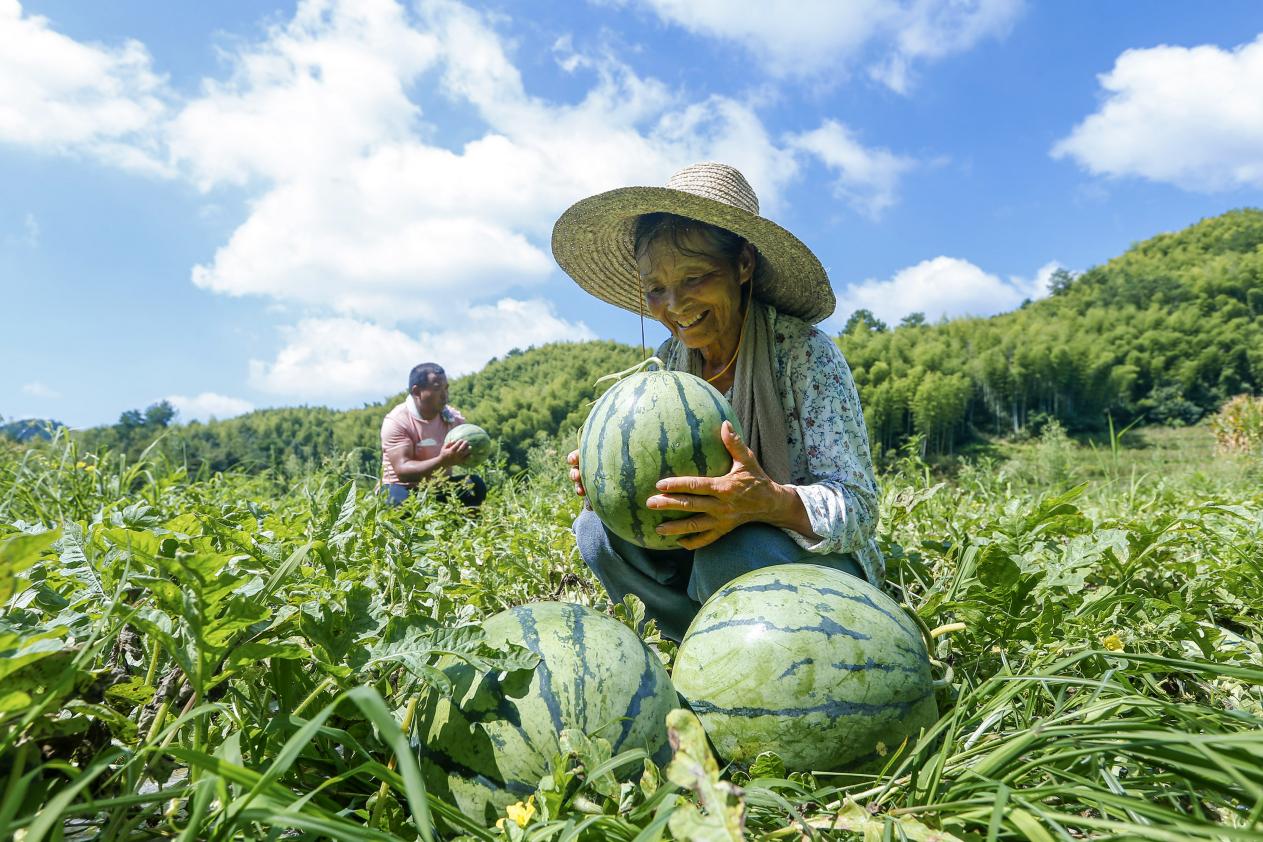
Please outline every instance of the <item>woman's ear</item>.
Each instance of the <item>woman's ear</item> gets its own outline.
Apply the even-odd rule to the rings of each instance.
[[[757,262],[757,253],[752,245],[748,241],[743,245],[737,261],[738,281],[743,284],[752,280],[753,275]]]

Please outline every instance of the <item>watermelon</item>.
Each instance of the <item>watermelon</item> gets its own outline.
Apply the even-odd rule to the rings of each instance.
[[[676,688],[698,715],[717,752],[730,762],[747,763],[763,751],[775,751],[792,771],[860,770],[875,764],[937,719],[930,664],[921,630],[897,604],[878,589],[860,578],[820,565],[797,563],[770,566],[741,575],[713,594],[697,614],[680,644],[672,675]]]
[[[684,372],[660,370],[635,373],[620,380],[594,403],[580,436],[579,467],[589,505],[611,532],[638,546],[653,549],[678,548],[678,537],[657,535],[655,528],[665,521],[689,516],[685,511],[648,509],[644,502],[656,492],[655,484],[662,478],[672,476],[721,476],[730,470],[733,462],[720,437],[721,422],[728,419],[739,433],[740,427],[726,398],[702,379]]]
[[[514,642],[541,656],[535,670],[509,673],[481,673],[464,662],[445,657],[438,665],[454,684],[451,699],[433,690],[417,712],[418,758],[428,787],[437,797],[459,806],[463,813],[491,825],[507,806],[534,793],[552,758],[559,753],[559,733],[570,727],[607,740],[615,753],[634,748],[646,749],[660,764],[669,758],[665,716],[680,703],[662,663],[627,626],[581,605],[557,602],[543,602],[516,607],[490,617],[483,623],[487,639],[494,645]]]
[[[472,467],[482,462],[490,455],[492,448],[492,440],[484,429],[477,425],[466,423],[452,428],[445,437],[444,444],[460,440],[469,441],[470,449],[470,456],[464,464],[465,467]]]

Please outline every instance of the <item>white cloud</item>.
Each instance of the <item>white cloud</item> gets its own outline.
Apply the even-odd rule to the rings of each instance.
[[[392,0],[304,0],[291,19],[225,54],[226,80],[205,79],[198,94],[164,115],[159,136],[167,166],[206,192],[230,186],[249,190],[248,216],[222,245],[190,274],[195,285],[223,294],[261,296],[320,315],[337,315],[394,325],[442,320],[434,301],[459,309],[519,292],[556,272],[548,247],[552,222],[570,201],[625,184],[660,184],[677,168],[699,160],[722,160],[740,167],[759,194],[764,214],[775,216],[804,156],[817,154],[838,173],[837,191],[863,211],[874,215],[894,200],[895,181],[909,162],[884,149],[865,149],[837,122],[797,137],[773,139],[751,104],[719,95],[693,101],[653,78],[643,78],[610,54],[579,55],[563,40],[552,47],[566,68],[592,76],[591,88],[577,103],[554,103],[528,93],[503,38],[486,16],[452,0],[421,0],[413,11]],[[429,97],[446,97],[470,108],[483,125],[480,135],[452,150],[430,142],[420,103]],[[110,52],[70,41],[37,18],[21,18],[21,25],[97,61],[97,76],[108,78]],[[136,88],[159,87],[140,44],[127,46]],[[147,156],[157,111],[126,127],[136,156]],[[53,104],[76,114],[83,103],[71,91]]]
[[[850,286],[841,296],[838,310],[831,320],[830,329],[839,330],[851,313],[863,307],[891,326],[913,312],[922,312],[931,323],[943,317],[988,316],[1015,309],[1026,299],[1037,299],[1047,295],[1049,280],[1060,265],[1054,261],[1043,265],[1030,280],[1012,275],[1006,280],[985,271],[969,261],[954,257],[940,256],[901,270],[887,280],[870,279]]]
[[[1052,148],[1055,158],[1070,157],[1095,175],[1137,176],[1197,191],[1223,190],[1246,186],[1263,188],[1263,47],[1263,34],[1252,42],[1227,51],[1214,46],[1181,47],[1163,46],[1122,52],[1111,71],[1098,77],[1105,95],[1102,105]]]
[[[397,5],[383,0],[372,5],[340,6],[320,17],[302,7],[296,20],[238,55],[232,85],[207,84],[207,95],[188,105],[175,121],[172,134],[176,157],[205,188],[258,181],[267,185],[248,218],[208,262],[193,269],[194,283],[222,293],[263,295],[378,321],[425,320],[434,314],[433,300],[472,304],[542,280],[555,270],[547,244],[552,221],[575,198],[629,183],[661,184],[673,170],[696,160],[721,159],[742,167],[770,213],[798,169],[794,151],[773,141],[750,106],[722,96],[688,103],[657,81],[642,79],[609,56],[585,56],[573,64],[596,73],[595,84],[577,104],[552,104],[527,93],[500,37],[478,13],[449,1],[422,3],[422,31],[412,28]],[[413,129],[420,111],[402,92],[434,67],[442,94],[470,104],[487,127],[484,134],[455,151],[425,143]],[[357,85],[338,83],[329,55],[356,72]]]
[[[826,120],[820,127],[812,131],[791,137],[790,144],[795,148],[818,157],[836,176],[833,186],[835,194],[871,218],[876,218],[895,202],[898,182],[902,175],[917,164],[914,159],[897,155],[884,148],[866,148],[857,142],[852,131],[844,125],[834,120]]]
[[[270,191],[257,203],[250,217],[217,252],[211,264],[194,268],[193,279],[198,286],[235,295],[258,294],[344,313],[364,315],[386,321],[446,318],[451,306],[545,277],[552,269],[551,258],[521,235],[472,214],[408,219],[391,213],[372,212],[364,184],[351,186],[322,182],[291,183]]]
[[[411,29],[403,9],[393,0],[358,0],[354,2],[302,2],[287,25],[271,27],[267,39],[226,57],[233,69],[229,81],[205,80],[202,94],[185,106],[170,124],[169,141],[173,161],[183,165],[203,190],[222,184],[245,184],[256,178],[269,182],[342,176],[337,168],[378,146],[408,137],[421,113],[409,99],[404,88],[435,63],[439,48],[434,35]]]
[[[250,361],[250,384],[261,391],[284,396],[337,401],[359,398],[376,399],[403,389],[408,369],[422,361],[438,361],[453,377],[478,369],[489,360],[510,350],[555,341],[579,341],[595,338],[584,323],[569,323],[555,315],[550,304],[541,300],[517,300],[505,298],[492,305],[478,306],[449,318],[450,327],[413,336],[397,329],[348,318],[306,319],[282,330],[287,343],[272,362]]]
[[[893,44],[884,57],[868,68],[870,76],[900,93],[906,93],[913,80],[913,64],[940,59],[968,51],[985,38],[1006,36],[1022,11],[1025,0],[912,0],[899,5],[900,12],[895,19]]]
[[[179,412],[178,420],[185,422],[195,420],[206,421],[214,418],[222,420],[249,412],[254,409],[253,405],[245,400],[210,392],[202,392],[195,396],[171,395],[165,399]]]
[[[763,212],[774,219],[803,162],[816,155],[836,173],[838,193],[871,215],[894,202],[898,180],[911,162],[886,149],[866,149],[838,122],[796,136],[772,137],[752,102],[716,95],[698,99],[635,71],[609,53],[579,54],[565,40],[552,46],[562,67],[586,80],[588,89],[578,101],[554,102],[530,93],[512,59],[512,42],[496,30],[501,22],[452,0],[420,0],[409,8],[394,0],[300,0],[294,17],[223,53],[225,78],[204,80],[196,94],[180,102],[166,92],[139,43],[116,51],[74,43],[34,17],[20,21],[96,60],[100,76],[126,79],[106,85],[153,107],[79,142],[131,151],[131,158],[155,161],[207,194],[230,189],[245,192],[247,216],[218,249],[190,271],[193,283],[216,293],[267,298],[296,310],[282,349],[273,360],[252,360],[250,382],[264,392],[304,399],[375,398],[398,389],[400,360],[438,358],[454,372],[469,370],[514,347],[592,335],[584,325],[564,323],[541,301],[513,301],[557,271],[548,248],[552,223],[571,201],[626,184],[662,184],[675,169],[700,160],[723,160],[741,168],[759,195]],[[472,139],[449,148],[439,144],[422,108],[439,97],[472,116]],[[63,112],[79,113],[84,97],[51,89],[46,98]]]
[[[150,56],[142,44],[131,39],[116,47],[80,43],[53,30],[45,17],[24,14],[18,0],[0,0],[0,141],[44,149],[87,153],[118,166],[158,173],[167,171],[157,156],[155,131],[165,111],[165,80],[152,70]]]
[[[739,10],[725,0],[639,0],[663,19],[697,34],[740,44],[771,74],[781,77],[808,77],[845,69],[872,52],[880,55],[869,68],[869,75],[899,92],[907,91],[915,62],[937,59],[970,49],[983,38],[1005,35],[1022,9],[1022,0],[779,0],[743,4]]]
[[[39,398],[52,399],[60,398],[61,394],[45,384],[39,381],[33,381],[23,385],[21,389],[24,394]]]

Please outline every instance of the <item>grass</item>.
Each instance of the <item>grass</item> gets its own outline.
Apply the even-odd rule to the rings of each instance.
[[[537,451],[526,476],[502,477],[478,518],[424,497],[393,510],[333,467],[292,485],[238,474],[191,481],[178,466],[81,454],[70,441],[0,455],[0,838],[42,839],[654,839],[658,838],[879,839],[1263,839],[1263,500],[1256,461],[1215,454],[1210,433],[1198,428],[1138,430],[1094,446],[1051,433],[1022,445],[999,444],[941,474],[911,458],[886,474],[880,540],[891,564],[889,588],[928,628],[953,627],[935,640],[934,657],[952,672],[937,725],[874,774],[786,774],[771,757],[748,769],[720,770],[686,718],[672,722],[680,748],[671,764],[613,783],[604,770],[644,764],[636,755],[610,759],[597,740],[570,739],[524,821],[483,829],[425,790],[405,723],[435,678],[429,670],[441,651],[511,670],[515,655],[486,647],[476,621],[505,607],[536,599],[566,599],[612,610],[577,558],[568,526],[578,504],[565,488],[558,452]]]

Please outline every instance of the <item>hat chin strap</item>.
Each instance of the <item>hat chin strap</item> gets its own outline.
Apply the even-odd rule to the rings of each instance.
[[[716,374],[709,378],[705,378],[707,383],[712,383],[720,378],[731,368],[737,359],[744,341],[746,324],[751,308],[753,292],[753,278],[745,284],[751,291],[745,307],[742,319],[737,346],[727,364]],[[743,298],[745,297],[743,289]]]
[[[638,299],[639,311],[640,333],[642,356],[648,357],[645,339],[645,304],[646,296],[643,287],[643,280],[637,272],[637,284],[639,292]]]

